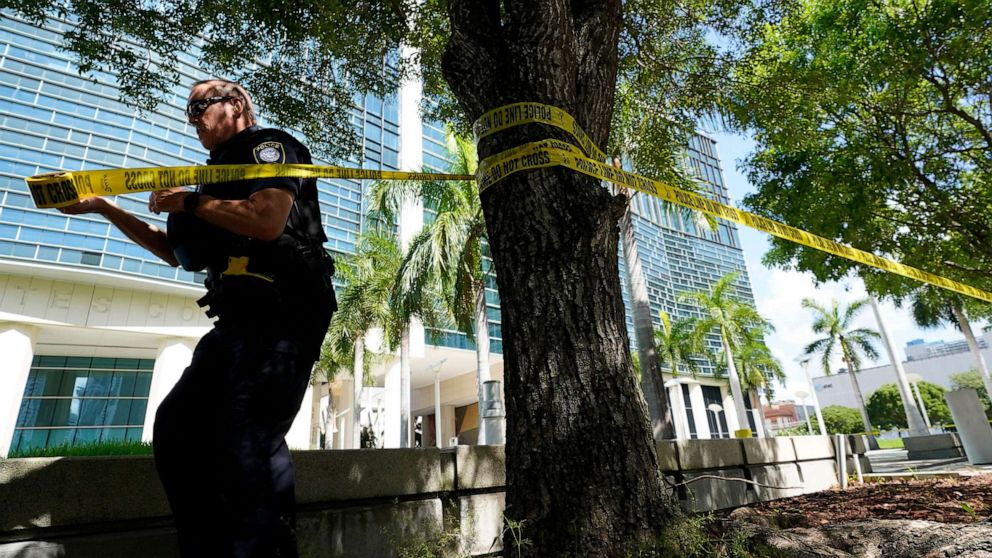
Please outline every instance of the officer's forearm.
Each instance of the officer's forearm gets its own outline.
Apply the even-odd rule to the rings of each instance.
[[[160,229],[133,216],[108,200],[106,204],[101,208],[100,213],[134,242],[156,255],[174,268],[179,265],[168,242],[165,232]]]
[[[194,213],[197,217],[219,227],[239,235],[266,241],[274,240],[282,234],[293,202],[292,194],[284,190],[270,188],[257,192],[247,199],[241,200],[225,200],[202,195]]]

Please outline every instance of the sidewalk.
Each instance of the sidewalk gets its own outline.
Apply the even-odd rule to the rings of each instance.
[[[874,475],[882,474],[903,473],[910,474],[914,473],[935,474],[944,473],[966,475],[992,473],[992,464],[971,465],[965,457],[947,459],[909,460],[907,456],[907,451],[903,449],[869,450],[866,455],[871,464]]]

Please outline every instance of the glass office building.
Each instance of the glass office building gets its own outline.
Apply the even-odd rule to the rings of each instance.
[[[660,327],[659,311],[666,311],[673,320],[700,316],[700,310],[691,304],[679,301],[680,293],[707,291],[722,277],[731,271],[739,274],[731,289],[734,297],[754,307],[754,299],[737,230],[735,224],[718,218],[715,230],[698,215],[650,196],[637,193],[632,202],[633,222],[638,252],[645,278],[655,326]],[[691,138],[683,162],[691,174],[699,179],[704,195],[725,204],[729,204],[729,195],[724,179],[715,141],[701,133]],[[712,363],[699,359],[700,380],[708,385],[701,385],[702,402],[706,406],[716,403],[725,406],[727,390],[720,386],[724,380],[714,381],[716,371]],[[711,435],[730,436],[725,410],[718,415],[705,412]],[[684,383],[681,387],[687,418],[687,430],[694,438],[698,431],[689,395],[689,386]],[[624,297],[627,310],[627,325],[632,345],[635,341],[627,284],[624,280]],[[706,345],[715,354],[722,350],[720,338],[715,332],[706,337]],[[753,413],[749,413],[750,427],[755,430]],[[745,406],[751,411],[751,401],[745,397]],[[621,261],[621,274],[626,272]]]

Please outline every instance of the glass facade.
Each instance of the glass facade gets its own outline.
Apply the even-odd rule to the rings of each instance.
[[[45,447],[125,440],[136,441],[141,440],[154,360],[141,359],[49,356],[35,356],[32,363],[11,446],[13,452]]]
[[[143,115],[120,102],[115,76],[98,72],[91,74],[92,80],[80,76],[69,55],[59,50],[67,23],[55,22],[42,29],[7,14],[0,16],[0,257],[18,260],[56,262],[65,267],[86,267],[182,283],[202,283],[202,277],[167,265],[128,240],[119,231],[97,216],[66,216],[51,210],[34,209],[23,178],[43,172],[107,168],[186,165],[203,164],[207,155],[184,116],[185,97],[192,82],[209,77],[196,66],[193,56],[183,56],[180,85],[155,111]],[[399,148],[398,111],[396,100],[358,95],[351,113],[351,124],[362,139],[362,154],[347,164],[374,169],[397,169]],[[321,180],[318,188],[328,248],[339,253],[352,252],[361,226],[363,183],[350,180]],[[147,194],[117,196],[115,200],[122,207],[154,225],[164,226],[165,217],[147,212]]]
[[[633,222],[638,252],[645,277],[655,325],[660,328],[659,310],[667,312],[673,320],[701,315],[693,304],[679,302],[678,297],[681,293],[709,290],[721,277],[733,270],[740,273],[732,289],[735,297],[753,306],[754,299],[737,230],[736,224],[719,219],[715,231],[695,215],[660,199],[637,193],[632,202]],[[708,197],[729,205],[729,196],[723,177],[715,141],[702,135],[695,135],[688,146],[685,164],[702,182]],[[634,344],[633,322],[625,278],[623,284],[629,336]],[[716,353],[722,349],[718,334],[713,333],[706,338],[707,346]],[[714,375],[712,363],[699,360],[701,374]],[[624,263],[620,261],[621,274],[625,275]]]

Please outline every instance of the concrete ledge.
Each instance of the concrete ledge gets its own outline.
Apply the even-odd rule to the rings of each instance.
[[[443,451],[453,451],[456,472],[455,487],[460,490],[465,489],[475,489],[501,487],[505,485],[505,446],[458,446],[452,450]]]
[[[959,447],[961,445],[956,435],[952,433],[919,436],[910,436],[902,438],[904,446],[907,451],[926,451]]]
[[[349,558],[359,556],[374,556],[391,557],[396,556],[394,543],[400,544],[417,536],[424,537],[439,532],[444,528],[441,502],[436,499],[419,501],[401,502],[387,506],[375,506],[328,510],[299,514],[297,521],[298,544],[300,555],[327,558]]]
[[[796,454],[796,459],[800,461],[816,460],[823,459],[834,458],[836,454],[830,437],[820,436],[798,436],[790,438],[793,442]]]
[[[0,533],[22,529],[169,516],[170,510],[156,472],[153,460],[150,456],[123,456],[119,457],[91,457],[35,458],[0,460]]]
[[[705,475],[712,475],[722,477],[745,479],[744,470],[739,468],[709,471],[696,474],[685,474],[685,481],[690,483],[685,486],[687,498],[681,502],[685,509],[695,512],[709,511],[741,506],[755,502],[753,492],[747,489],[749,483],[712,478],[706,478],[693,482],[688,482]]]
[[[748,467],[752,480],[759,484],[751,485],[759,501],[763,501],[800,495],[803,491],[803,482],[796,463],[782,463],[780,464]]]
[[[744,458],[740,440],[734,439],[712,439],[710,440],[680,440],[676,442],[681,469],[685,471],[701,469],[722,468],[744,464]]]
[[[802,477],[804,486],[803,493],[807,494],[827,490],[840,484],[836,467],[836,461],[832,459],[827,460],[807,461],[798,463],[799,471]]]
[[[364,449],[360,450],[304,451],[293,452],[297,482],[296,493],[298,503],[328,502],[413,495],[451,490],[454,488],[454,479],[449,470],[442,467],[442,459],[454,459],[450,454],[444,455],[436,448],[421,449]]]
[[[741,440],[746,460],[748,464],[759,464],[789,462],[796,460],[796,454],[794,446],[791,440],[787,438],[751,438]]]
[[[660,441],[656,443],[656,451],[659,463],[659,469],[664,472],[673,472],[679,470],[676,443],[673,441]]]
[[[952,433],[921,436],[911,436],[903,438],[904,447],[907,451],[907,459],[912,460],[955,458],[964,456],[958,436]]]

